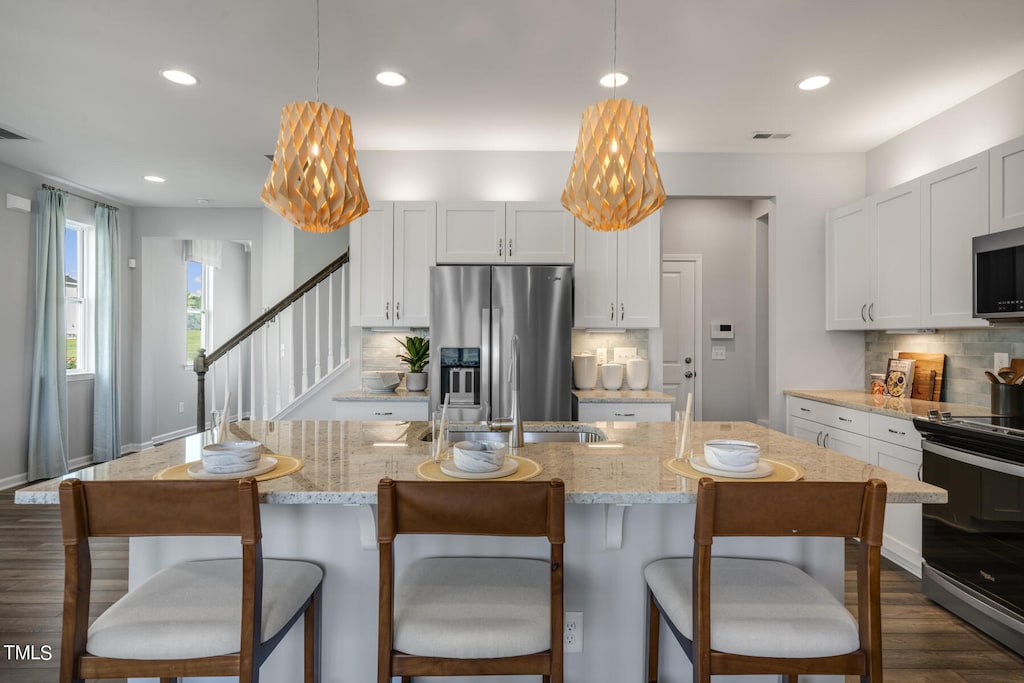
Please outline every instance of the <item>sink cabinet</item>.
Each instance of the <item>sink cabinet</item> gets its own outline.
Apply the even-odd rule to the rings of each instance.
[[[350,236],[352,257],[351,294],[353,324],[365,327],[429,327],[429,267],[434,265],[436,206],[433,202],[374,202],[369,212],[352,223]]]
[[[787,396],[787,433],[795,437],[854,457],[866,463],[899,473],[912,479],[919,479],[922,460],[921,437],[910,420],[792,396]],[[883,547],[884,555],[917,576],[921,576],[921,504],[888,504],[886,511]]]
[[[651,328],[660,326],[660,288],[661,282],[660,251],[660,210],[629,230],[614,232],[595,231],[578,222],[576,228],[575,288],[574,300],[574,326],[580,328]]]

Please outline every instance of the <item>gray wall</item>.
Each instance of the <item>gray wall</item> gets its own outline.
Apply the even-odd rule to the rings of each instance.
[[[757,372],[756,286],[757,282],[757,229],[750,200],[736,199],[669,199],[664,205],[662,217],[662,253],[683,254],[698,254],[702,256],[702,305],[703,317],[698,334],[702,336],[701,386],[702,420],[755,420],[757,416],[756,386]],[[732,322],[736,338],[729,340],[711,340],[710,335],[713,322]],[[726,350],[726,360],[711,360],[712,346],[723,346]]]

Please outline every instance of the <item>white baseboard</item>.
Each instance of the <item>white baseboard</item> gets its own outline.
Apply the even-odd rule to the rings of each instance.
[[[0,479],[0,490],[5,490],[23,485],[27,483],[27,473],[22,473],[10,476]]]

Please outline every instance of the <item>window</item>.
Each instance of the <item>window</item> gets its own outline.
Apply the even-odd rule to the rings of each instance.
[[[210,311],[212,307],[212,291],[213,267],[193,261],[186,261],[187,294],[186,313],[186,359],[189,363],[194,359],[200,348],[210,350]]]
[[[94,250],[92,226],[67,220],[65,230],[64,261],[66,349],[67,357],[66,368],[71,373],[91,372],[93,368],[93,340],[92,303],[94,295],[93,277]]]

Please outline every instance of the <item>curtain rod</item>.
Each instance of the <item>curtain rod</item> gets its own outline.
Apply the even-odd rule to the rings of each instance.
[[[88,201],[93,202],[97,205],[102,206],[114,211],[119,211],[118,207],[81,195],[77,194],[73,192],[44,183],[42,186],[45,189],[57,191]]]

